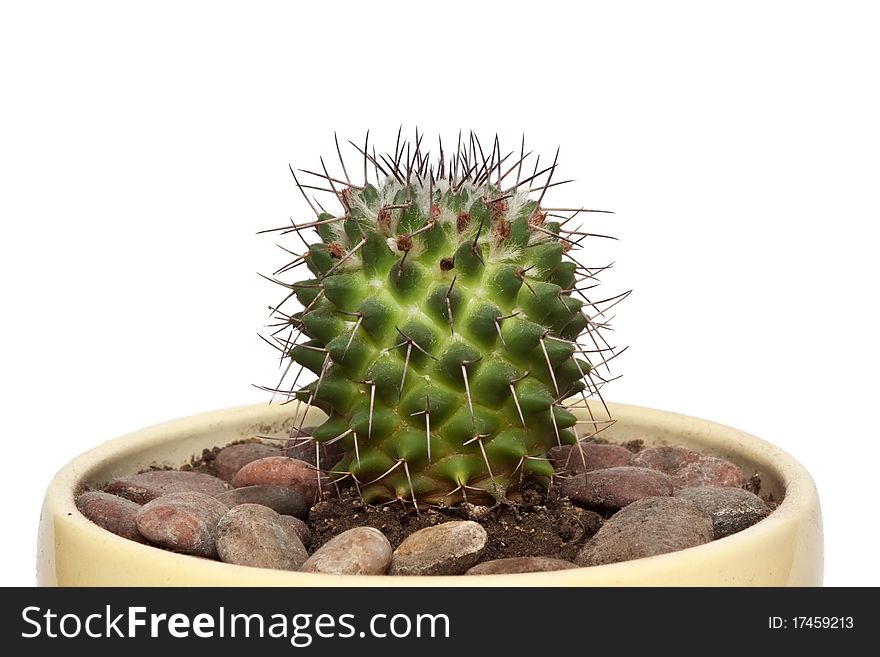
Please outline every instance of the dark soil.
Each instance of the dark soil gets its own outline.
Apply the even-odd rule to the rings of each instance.
[[[223,449],[231,445],[247,442],[256,442],[256,438],[250,440],[237,441],[220,447],[216,447],[209,449],[204,449],[201,455],[192,459],[191,461],[185,464],[178,469],[206,474],[214,476],[219,476],[214,466],[214,461],[218,453]]]
[[[554,488],[546,492],[539,482],[526,482],[523,489],[523,503],[501,503],[491,507],[464,504],[453,507],[420,507],[419,512],[393,504],[365,506],[354,488],[341,489],[339,496],[327,493],[324,500],[312,507],[308,522],[312,535],[311,553],[336,535],[353,527],[370,526],[381,531],[395,548],[408,536],[419,529],[452,520],[473,520],[479,522],[488,533],[488,544],[482,560],[510,557],[541,556],[572,561],[588,539],[598,530],[604,520],[599,514],[573,505]]]

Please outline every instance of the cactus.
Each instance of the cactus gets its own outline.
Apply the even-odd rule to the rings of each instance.
[[[342,443],[345,455],[338,462],[317,464],[333,480],[350,478],[366,503],[396,500],[418,504],[488,503],[517,497],[524,476],[552,477],[555,472],[546,458],[548,447],[573,443],[594,435],[612,422],[610,414],[579,427],[571,406],[585,406],[604,381],[589,358],[605,364],[614,351],[601,334],[604,310],[625,295],[591,303],[584,290],[594,286],[597,271],[580,264],[571,254],[590,234],[565,225],[585,210],[542,207],[558,163],[525,171],[525,147],[503,157],[497,136],[488,158],[475,135],[459,143],[451,159],[444,156],[442,141],[435,161],[423,151],[418,133],[414,144],[397,141],[394,151],[381,156],[369,148],[369,134],[363,147],[350,142],[363,159],[363,183],[353,183],[336,141],[342,172],[333,177],[321,159],[322,172],[299,170],[321,182],[302,184],[291,166],[294,180],[316,215],[316,219],[264,231],[299,237],[307,249],[268,278],[286,289],[284,301],[273,309],[278,320],[269,341],[287,362],[280,384],[269,389],[293,402],[323,410],[328,416],[312,435],[317,444]],[[328,213],[306,190],[326,191],[342,205],[339,214]],[[278,279],[304,264],[312,276],[292,283]],[[295,297],[303,309],[289,313],[281,309]],[[292,385],[283,384],[294,363],[300,366]],[[315,374],[311,382],[297,387],[304,369]],[[318,234],[313,244],[304,239],[309,228]],[[589,347],[577,343],[582,335],[590,336]]]

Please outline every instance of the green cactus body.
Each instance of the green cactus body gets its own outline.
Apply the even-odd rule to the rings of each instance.
[[[548,447],[576,442],[576,416],[561,405],[563,400],[586,389],[592,364],[578,357],[577,339],[589,325],[580,300],[573,296],[577,265],[564,257],[570,243],[520,184],[508,190],[472,175],[463,179],[412,167],[392,172],[382,184],[341,185],[337,195],[345,208],[341,217],[322,213],[310,224],[320,237],[301,258],[313,276],[288,286],[304,309],[286,318],[307,338],[284,346],[284,355],[317,375],[311,383],[289,393],[301,402],[322,409],[329,418],[313,432],[316,442],[342,441],[346,455],[337,463],[319,464],[337,478],[352,477],[366,502],[390,500],[450,504],[463,500],[485,503],[517,495],[519,482],[527,475],[553,476],[546,454]]]

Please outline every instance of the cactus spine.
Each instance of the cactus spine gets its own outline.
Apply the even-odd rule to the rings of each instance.
[[[285,298],[275,309],[280,324],[269,340],[289,362],[284,375],[300,366],[293,384],[271,388],[301,406],[321,408],[329,417],[312,435],[318,443],[342,443],[346,452],[339,462],[318,464],[335,479],[351,478],[366,502],[393,500],[446,504],[464,500],[480,503],[515,497],[524,476],[554,476],[545,454],[550,446],[574,443],[609,425],[610,415],[580,429],[570,404],[584,406],[602,385],[589,356],[605,361],[613,352],[593,318],[624,295],[593,304],[583,291],[593,285],[596,270],[585,267],[569,254],[590,234],[565,227],[566,220],[593,210],[572,209],[565,215],[541,206],[557,165],[525,171],[526,151],[503,156],[497,137],[488,157],[473,133],[447,160],[442,149],[434,162],[422,149],[419,135],[414,144],[397,142],[394,152],[379,156],[367,144],[355,146],[363,160],[363,183],[353,183],[340,153],[341,175],[332,176],[321,159],[322,172],[300,171],[321,182],[303,185],[292,167],[290,171],[317,218],[271,231],[303,237],[312,228],[319,238],[269,278],[285,288]],[[327,213],[305,190],[324,189],[342,205],[340,213]],[[277,278],[305,264],[312,276],[289,284]],[[312,382],[296,387],[304,369],[315,373]],[[289,314],[281,309],[295,297],[302,309]],[[578,344],[582,335],[590,336],[590,348]]]

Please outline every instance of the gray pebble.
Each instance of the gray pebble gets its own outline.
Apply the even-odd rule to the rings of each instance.
[[[312,554],[303,566],[302,571],[307,572],[343,575],[384,575],[388,570],[392,557],[392,546],[386,537],[377,529],[370,527],[356,527],[337,535]]]
[[[478,562],[486,546],[488,538],[485,529],[473,520],[447,522],[418,530],[403,540],[394,552],[389,573],[393,575],[457,575],[462,574]]]
[[[206,557],[216,557],[216,534],[218,521],[228,511],[227,507],[213,496],[204,493],[188,491],[165,495],[148,502],[138,512],[136,521],[139,532],[150,541],[174,551]]]
[[[219,478],[206,474],[189,471],[169,470],[154,470],[115,479],[105,486],[104,491],[120,496],[140,504],[144,504],[154,499],[170,493],[189,492],[197,492],[214,496],[218,495],[229,489],[228,485]]]
[[[126,499],[107,493],[99,491],[86,491],[77,496],[75,503],[79,511],[91,521],[105,529],[122,537],[142,543],[146,542],[137,529],[136,518],[141,505]]]
[[[277,513],[268,507],[256,504],[241,504],[232,508],[220,519],[217,529],[217,551],[221,560],[227,563],[254,567],[284,570],[298,570],[308,557],[307,551],[293,528]]]
[[[628,466],[624,466],[591,471],[563,479],[560,486],[560,492],[579,505],[604,510],[613,510],[622,508],[641,498],[673,495],[673,484],[669,476],[657,470]]]
[[[314,466],[319,461],[316,452],[316,442],[310,437],[315,427],[304,427],[298,438],[289,438],[283,451],[283,455],[306,462]],[[328,470],[342,459],[345,453],[344,441],[337,441],[330,444],[324,443],[318,443],[318,452],[320,456],[320,465],[323,470]]]
[[[741,488],[703,486],[680,489],[674,495],[692,502],[709,515],[713,523],[714,538],[718,539],[746,529],[769,515],[770,509],[762,499],[752,493]]]
[[[218,499],[231,508],[241,504],[259,504],[270,508],[280,514],[305,518],[309,511],[309,507],[302,495],[294,489],[282,486],[268,485],[253,485],[229,490],[217,496]]]
[[[589,566],[613,563],[663,554],[696,546],[711,541],[713,536],[712,522],[707,514],[690,501],[675,497],[652,497],[636,501],[614,514],[586,544],[575,560],[578,565]]]
[[[307,523],[297,517],[289,515],[281,515],[281,520],[296,533],[305,547],[308,548],[311,543],[311,532]]]

